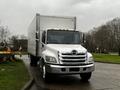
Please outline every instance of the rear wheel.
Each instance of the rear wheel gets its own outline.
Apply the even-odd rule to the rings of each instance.
[[[32,55],[30,55],[30,65],[33,66],[37,66],[37,62],[38,60],[36,59],[38,58]]]
[[[88,73],[81,73],[80,76],[83,81],[88,81],[91,77],[92,73],[90,72]]]

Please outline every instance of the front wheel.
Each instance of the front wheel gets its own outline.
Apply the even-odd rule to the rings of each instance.
[[[81,73],[80,76],[83,81],[88,81],[91,77],[92,73],[90,72],[88,73]]]
[[[41,75],[44,81],[48,81],[49,80],[49,76],[50,76],[48,72],[46,70],[45,64],[43,62],[42,65],[40,64],[41,71]]]

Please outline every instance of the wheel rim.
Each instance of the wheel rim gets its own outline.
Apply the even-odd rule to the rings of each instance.
[[[45,66],[44,64],[42,69],[44,69],[42,71],[43,77],[45,80],[46,71]]]

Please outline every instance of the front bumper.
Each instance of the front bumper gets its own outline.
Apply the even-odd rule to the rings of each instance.
[[[72,66],[68,66],[64,65],[65,66],[61,65],[56,65],[46,64],[46,70],[48,73],[59,74],[75,74],[84,73],[93,72],[95,67],[94,64],[85,65],[79,66],[81,65],[74,66],[70,65]]]

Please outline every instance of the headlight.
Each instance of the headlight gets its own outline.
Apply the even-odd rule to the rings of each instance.
[[[46,56],[46,61],[49,63],[57,63],[56,59],[54,58],[56,57]]]
[[[88,57],[86,63],[94,63],[94,61],[93,56],[89,56],[91,57]]]
[[[93,56],[89,56],[91,57],[88,57],[88,63],[94,63],[94,61]]]
[[[90,60],[88,61],[93,61],[93,57],[92,56],[88,58]]]

